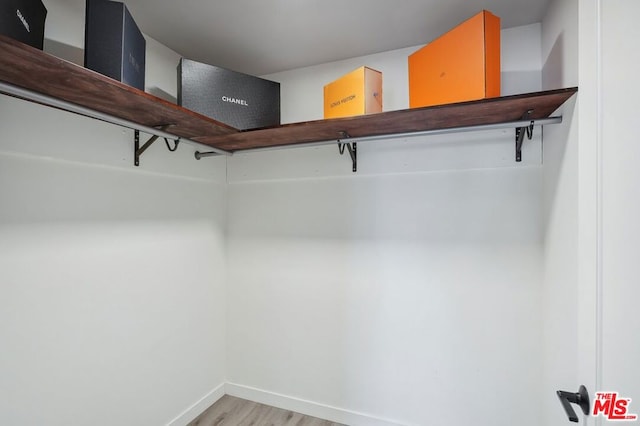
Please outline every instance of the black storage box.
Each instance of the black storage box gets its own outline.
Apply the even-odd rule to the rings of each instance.
[[[275,126],[280,125],[280,83],[233,71],[223,68],[197,62],[182,58],[178,67],[178,103],[185,108],[189,109],[241,130]]]
[[[40,0],[0,0],[0,33],[34,47],[43,50],[45,20],[48,11]]]
[[[126,7],[123,3],[107,0],[86,0],[85,52],[85,67],[141,90],[145,88],[145,65],[146,43],[144,37]]]

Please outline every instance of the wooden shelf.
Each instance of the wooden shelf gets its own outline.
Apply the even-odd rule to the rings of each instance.
[[[0,81],[40,94],[76,105],[111,116],[129,121],[149,127],[169,126],[166,131],[177,136],[191,139],[197,136],[219,136],[238,132],[234,128],[186,109],[100,74],[61,59],[4,36],[0,35]]]
[[[235,151],[239,150],[292,145],[339,139],[344,131],[352,138],[399,134],[445,129],[487,125],[520,121],[528,110],[532,112],[528,119],[536,120],[548,117],[579,89],[571,88],[540,92],[430,107],[392,111],[356,117],[321,120],[289,124],[271,128],[247,131],[221,136],[208,136],[196,138],[198,142],[225,150]]]
[[[356,117],[311,121],[255,130],[240,131],[210,118],[191,111],[92,71],[43,52],[4,36],[0,35],[0,91],[21,98],[96,118],[93,112],[131,122],[133,128],[157,128],[166,126],[167,133],[229,152],[260,148],[295,146],[310,143],[341,139],[345,133],[354,138],[388,135],[514,122],[520,121],[527,111],[532,111],[528,119],[535,120],[548,117],[579,89],[570,88],[430,107],[395,111]],[[6,90],[7,86],[20,90]]]

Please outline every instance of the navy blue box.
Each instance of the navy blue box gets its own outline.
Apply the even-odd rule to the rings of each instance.
[[[127,8],[123,3],[109,0],[86,0],[85,50],[85,67],[144,91],[145,83],[145,71],[146,41]]]
[[[42,50],[44,38],[44,30],[47,10],[40,0],[0,0],[0,33],[17,40],[21,42]]]
[[[280,83],[218,67],[182,58],[178,67],[178,104],[186,108],[241,130],[253,129],[280,125]]]

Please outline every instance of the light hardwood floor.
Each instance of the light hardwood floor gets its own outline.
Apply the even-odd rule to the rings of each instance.
[[[344,426],[337,423],[303,415],[298,413],[269,406],[245,400],[227,395],[225,395],[197,418],[188,426]]]

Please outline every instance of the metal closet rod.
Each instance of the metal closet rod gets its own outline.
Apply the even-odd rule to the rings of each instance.
[[[200,145],[205,145],[196,141],[178,136],[161,130],[116,117],[46,95],[5,83],[0,81],[0,92],[82,115],[135,130],[139,130],[152,135],[169,139],[179,139],[184,142]],[[240,152],[255,152],[297,147],[321,146],[335,143],[340,140],[347,140],[351,143],[422,136],[485,130],[493,130],[526,127],[533,121],[535,125],[553,124],[562,123],[562,116],[555,116],[546,118],[530,120],[521,120],[503,123],[469,126],[404,133],[345,138],[339,138],[322,141],[270,147],[255,148],[243,150]],[[231,152],[208,146],[209,152],[195,152],[196,159],[217,155],[234,155]]]
[[[492,130],[509,129],[525,127],[529,127],[533,120],[534,125],[557,124],[562,122],[562,116],[554,116],[546,118],[514,121],[501,123],[467,126],[402,133],[357,137],[353,136],[344,138],[336,137],[338,138],[323,141],[265,147],[238,150],[237,153],[245,153],[275,150],[288,148],[318,146],[334,144],[337,142],[342,143],[357,143],[381,140],[413,137],[429,135],[436,135],[486,130]],[[199,152],[195,154],[200,157],[204,157],[218,155],[215,153]]]
[[[0,92],[8,94],[20,98],[32,101],[93,118],[113,124],[132,129],[141,131],[156,136],[174,140],[179,139],[180,141],[201,145],[201,143],[166,132],[161,130],[116,117],[62,100],[26,89],[0,82]],[[218,155],[232,155],[231,152],[215,148],[209,148]]]

